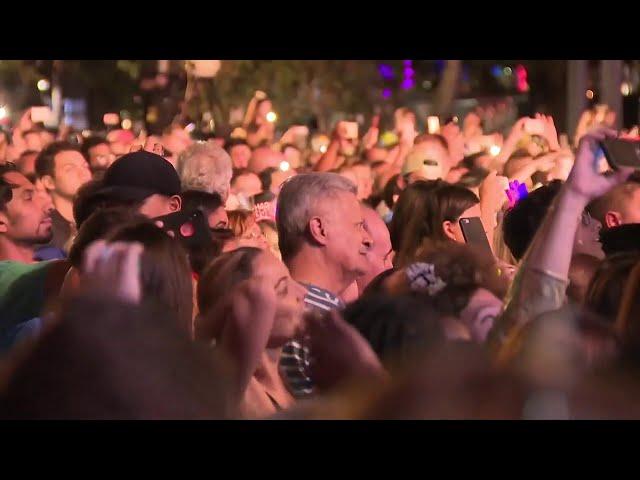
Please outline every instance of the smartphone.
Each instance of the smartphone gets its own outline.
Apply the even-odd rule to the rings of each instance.
[[[358,137],[358,123],[356,122],[343,122],[344,134],[346,139],[357,139]]]
[[[607,162],[614,170],[620,167],[628,167],[636,169],[640,169],[640,141],[627,139],[621,139],[606,139],[600,142],[600,144]]]
[[[37,107],[32,107],[30,115],[31,117],[31,121],[35,123],[45,123],[51,118],[52,112],[50,108],[46,106],[39,106]]]
[[[440,129],[440,126],[439,117],[435,116],[428,116],[427,119],[427,130],[429,134],[434,134],[439,133]]]
[[[187,249],[204,246],[208,245],[212,240],[211,232],[207,220],[201,210],[186,211],[182,210],[164,216],[155,218],[156,221],[162,221],[164,230],[168,232],[173,232],[174,238],[177,238]]]
[[[493,253],[490,246],[482,223],[480,217],[470,217],[468,218],[461,218],[459,222],[466,243],[475,247],[483,253],[493,256]]]
[[[120,121],[119,119],[119,115],[116,113],[105,113],[103,117],[103,123],[107,126],[114,126],[119,125]]]
[[[544,131],[544,125],[541,120],[532,118],[526,120],[524,127],[525,132],[531,135],[543,135]]]
[[[307,126],[301,125],[296,125],[291,128],[292,132],[295,136],[303,137],[307,137],[309,134],[309,129]]]

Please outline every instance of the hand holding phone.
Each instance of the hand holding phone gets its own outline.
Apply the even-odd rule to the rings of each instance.
[[[440,129],[440,124],[439,117],[437,116],[428,116],[427,119],[427,130],[429,134],[434,134],[439,133]]]
[[[52,113],[50,108],[46,106],[40,106],[36,107],[32,107],[30,113],[31,121],[34,123],[45,123],[49,120]]]
[[[524,129],[527,134],[532,135],[537,135],[542,136],[544,135],[545,127],[543,122],[541,119],[527,118],[524,124]]]
[[[348,140],[353,140],[358,138],[358,125],[356,122],[352,122],[342,121],[339,125],[339,132],[341,137]]]

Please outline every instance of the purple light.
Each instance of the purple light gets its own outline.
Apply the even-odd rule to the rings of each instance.
[[[413,77],[415,72],[413,68],[408,67],[404,69],[404,76],[407,77]]]
[[[412,60],[404,60],[403,63],[405,67],[411,67],[412,65]]]
[[[403,90],[408,90],[414,87],[415,83],[413,79],[409,78],[405,78],[401,84],[401,88],[405,89]]]
[[[382,77],[386,80],[390,80],[394,78],[394,74],[393,69],[390,65],[384,64],[380,64],[378,67],[379,72]]]
[[[385,100],[386,99],[390,98],[392,94],[391,89],[387,88],[384,88],[382,92],[382,96]]]

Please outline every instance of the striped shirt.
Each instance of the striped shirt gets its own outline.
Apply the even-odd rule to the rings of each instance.
[[[284,345],[279,365],[281,375],[292,394],[297,398],[302,398],[307,397],[313,394],[314,388],[313,382],[310,376],[309,360],[310,358],[308,347],[298,340],[293,340]],[[304,300],[307,310],[326,312],[336,309],[341,309],[345,306],[341,300],[330,292],[315,286],[302,284],[308,290]]]

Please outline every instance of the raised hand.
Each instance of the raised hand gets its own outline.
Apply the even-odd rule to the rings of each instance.
[[[114,296],[124,301],[138,304],[142,296],[142,289],[140,279],[140,265],[143,246],[138,243],[117,242],[108,244],[104,241],[98,241],[89,246],[85,254],[82,273],[85,278],[83,283],[92,285],[89,291],[96,289],[105,294]]]
[[[130,153],[131,153],[143,150],[162,156],[165,156],[164,148],[157,137],[151,136],[145,139],[144,145],[140,144],[133,144],[130,149]]]
[[[616,138],[616,131],[601,127],[593,130],[583,136],[580,140],[573,167],[565,185],[572,192],[588,202],[606,193],[617,185],[624,182],[634,171],[630,168],[622,168],[604,175],[599,172],[598,159],[597,155],[600,148],[599,142],[607,138]]]
[[[556,151],[560,149],[560,146],[558,138],[557,130],[554,123],[553,117],[540,114],[536,114],[536,118],[542,121],[544,126],[543,135],[547,141],[551,150]]]

